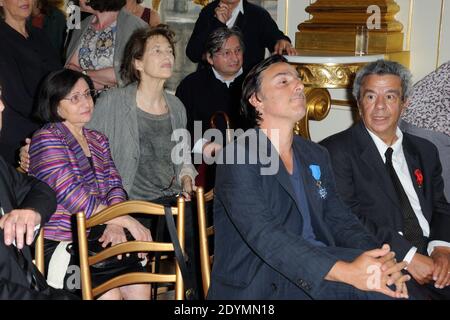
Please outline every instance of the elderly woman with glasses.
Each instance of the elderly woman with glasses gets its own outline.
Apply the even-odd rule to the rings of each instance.
[[[44,228],[45,246],[45,260],[48,264],[48,283],[54,287],[70,289],[70,265],[77,264],[76,250],[70,250],[73,237],[71,222],[72,215],[83,210],[88,218],[106,207],[126,200],[126,193],[122,185],[122,181],[112,159],[107,137],[98,131],[88,129],[84,126],[91,120],[94,109],[93,92],[93,85],[90,78],[76,71],[66,69],[51,73],[44,81],[38,96],[38,107],[37,114],[46,125],[34,133],[30,147],[30,162],[29,173],[48,184],[57,193],[57,209]],[[114,219],[98,229],[92,228],[90,232],[99,236],[91,243],[94,247],[112,245],[127,241],[125,230],[136,240],[151,241],[151,232],[130,215]],[[143,271],[140,259],[144,259],[144,254],[126,256],[121,263],[110,264],[110,268],[93,268],[92,278],[94,286],[122,273],[133,271]],[[102,295],[101,299],[150,299],[150,285],[138,284],[113,289]]]

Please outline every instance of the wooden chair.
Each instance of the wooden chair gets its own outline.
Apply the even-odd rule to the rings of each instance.
[[[139,213],[159,216],[164,215],[164,208],[162,205],[141,201],[126,201],[109,207],[90,218],[86,220],[84,212],[77,213],[77,220],[80,261],[81,274],[82,296],[84,300],[90,300],[114,288],[126,285],[140,283],[164,283],[175,282],[175,300],[182,300],[184,296],[182,273],[176,261],[175,274],[166,274],[147,272],[137,272],[121,275],[107,281],[92,289],[90,268],[89,267],[108,258],[116,256],[120,254],[136,252],[167,252],[174,251],[174,247],[172,243],[134,241],[130,241],[107,248],[93,256],[88,256],[87,237],[86,229],[98,225],[115,218],[132,213]],[[184,198],[179,197],[177,207],[172,208],[172,214],[177,216],[177,233],[181,248],[184,249],[184,213],[185,203]]]
[[[214,188],[205,194],[203,187],[198,187],[196,191],[197,204],[197,208],[199,231],[200,255],[200,260],[202,279],[204,296],[206,298],[210,284],[210,279],[211,269],[213,261],[213,255],[210,255],[209,248],[209,243],[208,239],[214,235],[214,226],[212,225],[208,226],[207,217],[206,203],[212,201],[214,197]]]

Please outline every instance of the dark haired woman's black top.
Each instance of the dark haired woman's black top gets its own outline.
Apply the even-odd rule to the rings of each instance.
[[[7,162],[17,166],[17,151],[26,137],[30,136],[33,131],[39,128],[39,124],[31,119],[34,98],[40,81],[50,72],[61,68],[60,58],[43,31],[33,27],[27,27],[29,37],[26,38],[0,19],[0,84],[2,88],[2,99],[5,105],[5,109],[2,116],[3,124],[0,136],[0,153]]]

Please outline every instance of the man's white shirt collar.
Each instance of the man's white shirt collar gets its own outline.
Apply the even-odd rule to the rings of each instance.
[[[244,14],[243,1],[241,0],[237,6],[235,8],[232,13],[230,18],[226,23],[226,24],[228,28],[232,28],[233,27],[240,12],[243,14]]]
[[[217,71],[213,66],[212,68],[213,72],[216,78],[217,79],[222,82],[224,83],[229,87],[232,82],[243,73],[243,71],[242,66],[239,70],[230,80],[225,80]]]

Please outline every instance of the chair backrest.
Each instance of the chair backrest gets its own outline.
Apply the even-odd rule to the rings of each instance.
[[[77,213],[77,221],[81,275],[82,295],[84,300],[90,300],[114,288],[126,285],[140,283],[164,283],[175,282],[175,300],[182,300],[184,296],[183,281],[181,271],[177,262],[176,263],[175,274],[166,274],[146,272],[137,272],[121,275],[107,281],[92,289],[90,269],[90,266],[114,256],[125,253],[140,252],[167,252],[174,251],[174,245],[170,242],[154,242],[130,241],[107,248],[93,256],[88,256],[87,234],[86,229],[106,222],[117,217],[133,213],[137,213],[160,216],[164,214],[164,206],[150,202],[140,201],[126,201],[106,208],[97,214],[86,220],[84,212]],[[177,233],[181,248],[184,249],[184,215],[185,203],[184,198],[178,197],[177,207],[172,208],[172,214],[177,216]]]
[[[303,137],[306,139],[311,140],[311,136],[309,126],[309,121],[311,120],[320,121],[326,118],[331,108],[331,98],[329,93],[327,89],[321,88],[305,87],[304,91],[306,99],[306,111],[305,115],[302,119],[297,122],[294,128],[294,133]]]
[[[44,230],[42,226],[36,239],[35,244],[35,264],[38,270],[44,275],[45,275],[44,258]]]
[[[198,187],[196,191],[197,203],[197,209],[199,229],[200,257],[201,272],[202,276],[203,290],[205,297],[206,298],[210,284],[210,280],[211,268],[213,261],[213,255],[210,255],[209,248],[209,243],[208,239],[214,235],[214,225],[208,225],[207,216],[206,203],[212,201],[214,197],[214,188],[205,194],[203,187]]]

